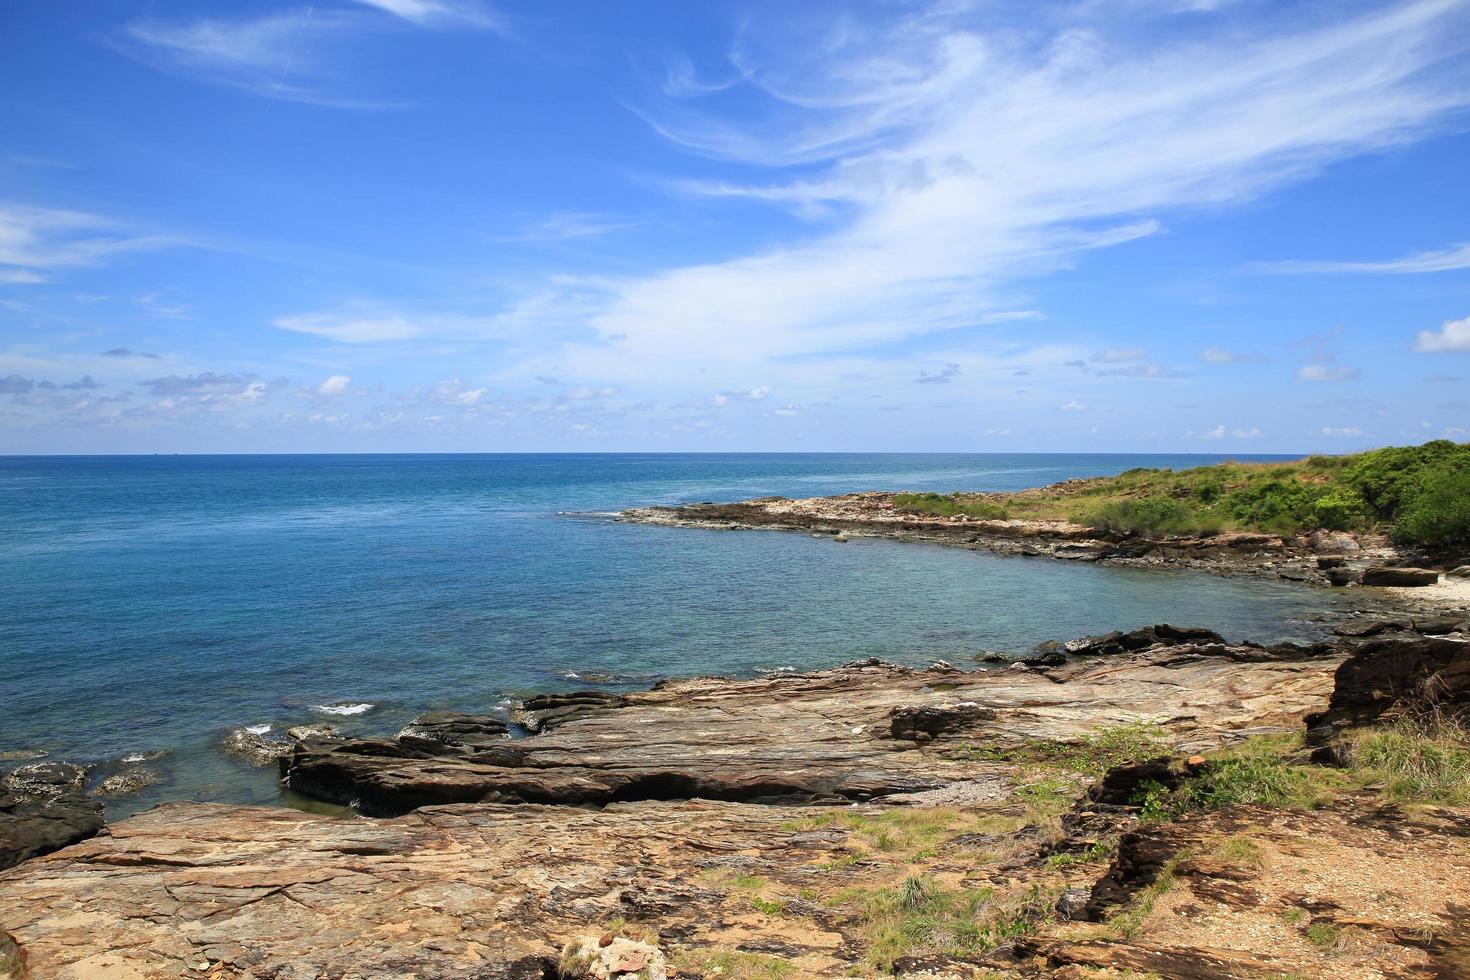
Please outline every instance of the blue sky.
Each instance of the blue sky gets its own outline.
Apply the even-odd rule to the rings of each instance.
[[[1386,3],[1181,0],[766,2],[359,0],[307,3],[74,0],[0,6],[0,452],[750,450],[1340,451],[1470,433],[1470,0]]]

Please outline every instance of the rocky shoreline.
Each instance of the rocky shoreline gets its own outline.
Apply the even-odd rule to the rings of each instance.
[[[1358,584],[1397,587],[1432,585],[1441,576],[1417,556],[1401,553],[1384,536],[1324,530],[1292,538],[1260,533],[1227,532],[1202,536],[1150,537],[1115,533],[1066,521],[984,519],[961,514],[945,517],[906,513],[894,506],[894,493],[872,491],[827,497],[801,498],[767,497],[732,503],[706,503],[636,508],[621,512],[616,519],[632,523],[717,530],[770,530],[807,533],[841,542],[857,535],[988,551],[1002,555],[1147,567],[1201,569],[1221,574],[1254,576],[1327,586]],[[1470,590],[1453,600],[1470,602]]]
[[[279,766],[290,791],[356,809],[352,818],[222,804],[166,804],[0,873],[0,965],[28,977],[765,977],[900,974],[910,976],[1168,976],[1455,976],[1470,966],[1462,919],[1470,903],[1470,807],[1393,803],[1369,782],[1342,786],[1315,808],[1228,804],[1156,818],[1157,801],[1234,766],[1230,753],[1305,735],[1301,751],[1332,767],[1350,735],[1426,705],[1452,713],[1470,707],[1470,652],[1464,616],[1361,622],[1354,635],[1308,646],[1230,642],[1206,630],[1162,626],[1051,645],[1001,669],[907,668],[875,660],[757,679],[694,678],[627,694],[600,692],[535,697],[505,718],[431,712],[389,739],[346,739],[321,730],[297,732]]]

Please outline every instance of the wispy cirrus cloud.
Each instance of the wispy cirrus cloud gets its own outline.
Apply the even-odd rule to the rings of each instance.
[[[1470,244],[1460,244],[1447,249],[1419,252],[1395,260],[1379,261],[1314,261],[1296,260],[1252,264],[1246,268],[1257,272],[1289,274],[1421,274],[1470,269]]]
[[[1114,247],[1157,232],[1171,211],[1250,200],[1348,156],[1388,147],[1426,132],[1470,102],[1470,6],[1460,0],[1421,0],[1391,5],[1353,18],[1334,16],[1283,35],[1279,23],[1262,23],[1252,39],[1239,23],[1168,46],[1077,13],[1077,25],[1060,21],[1048,37],[987,28],[977,7],[943,4],[878,23],[826,25],[802,36],[750,29],[736,42],[731,63],[749,100],[764,99],[769,111],[756,119],[719,114],[693,96],[638,109],[666,139],[692,152],[774,170],[768,182],[685,185],[686,190],[787,209],[818,221],[811,234],[724,260],[608,283],[606,302],[586,320],[598,343],[578,345],[561,361],[590,374],[645,371],[648,364],[739,366],[869,349],[932,333],[976,329],[1018,280],[1066,267],[1085,249]]]
[[[362,5],[372,7],[419,26],[434,28],[468,27],[478,29],[503,31],[505,27],[504,19],[488,6],[468,0],[389,0],[355,0]]]
[[[524,224],[516,231],[499,239],[505,241],[553,241],[594,238],[636,227],[644,223],[640,220],[604,213],[576,211],[559,211],[541,219]]]
[[[0,281],[17,285],[48,282],[54,271],[71,267],[96,266],[122,254],[179,244],[176,240],[160,235],[138,234],[107,218],[89,213],[0,202]]]
[[[113,44],[118,50],[155,68],[197,81],[216,84],[259,96],[326,107],[365,110],[391,108],[394,103],[356,97],[346,92],[346,83],[332,66],[331,51],[344,35],[365,27],[363,18],[351,12],[312,5],[244,19],[208,18],[184,22],[144,19],[129,23]]]

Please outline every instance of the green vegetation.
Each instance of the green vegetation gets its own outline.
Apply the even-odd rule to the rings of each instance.
[[[777,957],[725,949],[679,947],[674,950],[671,957],[671,964],[682,973],[695,973],[728,978],[732,980],[781,980],[796,973],[796,968],[791,964]]]
[[[1267,736],[1252,738],[1212,760],[1202,771],[1172,790],[1155,783],[1144,783],[1135,802],[1142,807],[1141,818],[1148,823],[1172,820],[1188,812],[1245,803],[1296,809],[1313,809],[1349,789],[1379,787],[1385,797],[1394,801],[1457,804],[1470,803],[1470,731],[1452,718],[1402,718],[1389,725],[1362,730],[1347,736],[1347,765],[1341,769],[1296,763],[1301,743],[1299,736]]]
[[[1005,508],[979,499],[963,498],[959,495],[945,495],[934,493],[896,494],[892,501],[896,510],[907,513],[944,517],[962,515],[983,519],[1004,520],[1009,516]]]
[[[1017,893],[998,898],[993,888],[948,888],[932,878],[920,875],[907,877],[900,885],[850,897],[850,901],[860,902],[860,918],[869,941],[868,959],[877,968],[887,972],[900,957],[924,954],[971,956],[993,948],[1003,941],[1030,934],[1053,916],[1056,892],[1036,885]]]
[[[1070,742],[1043,740],[1003,743],[972,743],[955,750],[954,757],[965,761],[1018,762],[1033,767],[1083,775],[1099,776],[1115,766],[1136,764],[1170,754],[1172,749],[1163,728],[1156,725],[1136,723],[1101,729],[1082,740]]]
[[[784,912],[787,903],[783,901],[768,900],[757,896],[750,899],[752,907],[766,915],[779,915]]]
[[[1107,931],[1121,939],[1130,939],[1137,934],[1160,898],[1172,890],[1176,882],[1176,872],[1180,864],[1192,854],[1186,849],[1176,854],[1161,870],[1153,882],[1139,892],[1128,908],[1114,915],[1108,922]]]
[[[1386,448],[1349,456],[1315,456],[1288,463],[1250,464],[1229,463],[1180,471],[1140,468],[1109,477],[1008,494],[901,494],[892,498],[896,509],[906,513],[998,519],[1004,518],[1070,520],[1115,532],[1159,536],[1239,530],[1291,534],[1317,530],[1388,530],[1399,543],[1442,550],[1470,546],[1470,445],[1437,440],[1419,446]]]
[[[1412,719],[1406,718],[1388,726],[1364,731],[1352,736],[1349,750],[1350,764],[1363,778],[1382,783],[1384,796],[1394,801],[1423,801],[1456,805],[1470,803],[1470,733],[1462,724],[1447,718]]]
[[[1142,806],[1141,818],[1146,822],[1160,822],[1175,819],[1189,811],[1214,809],[1237,804],[1255,804],[1282,808],[1311,809],[1332,798],[1337,773],[1315,766],[1293,765],[1287,755],[1299,747],[1300,739],[1295,736],[1266,736],[1248,740],[1221,757],[1214,759],[1203,771],[1172,790],[1154,782],[1143,783],[1137,802]]]

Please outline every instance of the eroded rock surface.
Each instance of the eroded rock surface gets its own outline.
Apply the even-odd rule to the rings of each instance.
[[[558,807],[478,805],[426,809],[392,821],[317,816],[276,808],[171,803],[136,816],[99,837],[0,876],[0,921],[19,946],[32,977],[203,977],[542,978],[554,967],[562,948],[617,918],[665,926],[665,939],[693,945],[746,941],[757,916],[744,892],[714,886],[727,866],[736,875],[776,858],[793,866],[840,856],[845,833],[805,834],[783,828],[800,810],[716,803],[628,804],[595,811]],[[784,940],[795,958],[817,972],[841,966],[833,954],[844,942],[817,911],[765,930],[768,941]]]
[[[1470,933],[1464,926],[1465,903],[1470,897],[1470,810],[1438,807],[1401,808],[1366,796],[1345,798],[1314,812],[1243,806],[1192,815],[1174,823],[1146,827],[1123,836],[1112,870],[1095,886],[1085,915],[1097,921],[1136,903],[1146,889],[1154,892],[1144,913],[1128,926],[1131,933],[1075,927],[1062,930],[1064,939],[1037,944],[1051,968],[1070,965],[1189,978],[1289,976],[1349,978],[1470,976]]]
[[[1082,652],[1131,651],[1051,668],[962,672],[946,665],[920,671],[869,660],[830,670],[743,680],[708,678],[665,682],[644,693],[537,698],[520,716],[536,715],[541,734],[513,741],[496,736],[458,744],[426,743],[419,737],[299,742],[282,764],[286,785],[302,794],[353,806],[370,815],[397,815],[423,805],[484,801],[600,805],[618,801],[698,798],[750,802],[845,802],[933,790],[975,775],[951,753],[956,742],[1076,739],[1109,726],[1145,721],[1175,732],[1185,747],[1214,745],[1229,731],[1297,725],[1302,714],[1325,705],[1342,652],[1333,648],[1226,644],[1213,634],[1161,626],[1131,634],[1112,634]],[[460,716],[460,724],[493,727],[494,720]]]

